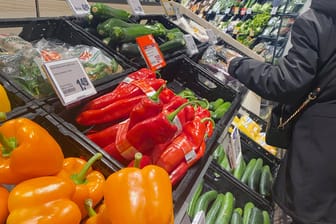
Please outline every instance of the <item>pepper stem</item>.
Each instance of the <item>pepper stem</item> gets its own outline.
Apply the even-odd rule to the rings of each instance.
[[[136,153],[135,154],[134,167],[136,168],[140,168],[140,165],[142,157],[142,153],[138,152]]]
[[[0,121],[2,121],[6,120],[7,117],[5,112],[0,112]]]
[[[2,157],[9,157],[14,149],[17,147],[17,142],[16,138],[12,137],[10,138],[6,138],[1,132],[0,135],[0,142],[2,146],[1,149],[2,153]]]
[[[210,121],[213,125],[214,127],[215,125],[215,123],[213,119],[209,117],[205,117],[201,119],[201,121],[202,123],[208,121]]]
[[[170,113],[166,115],[167,119],[172,122],[179,112],[185,108],[185,107],[189,105],[193,105],[197,103],[197,101],[190,101],[188,102],[187,102],[178,107],[177,109]]]
[[[163,91],[166,86],[164,83],[150,98],[152,101],[157,102],[158,102],[160,93]]]
[[[87,182],[86,177],[89,170],[93,164],[93,163],[102,158],[102,154],[100,153],[98,153],[96,154],[88,160],[86,164],[84,165],[82,169],[79,173],[75,174],[72,175],[71,178],[76,185],[83,184]]]
[[[88,198],[90,199],[86,199],[84,203],[85,209],[87,212],[90,218],[91,217],[96,216],[97,214],[95,210],[93,208],[93,203],[92,199]]]

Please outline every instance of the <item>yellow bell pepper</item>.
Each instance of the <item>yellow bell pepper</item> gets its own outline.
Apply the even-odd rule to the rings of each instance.
[[[5,113],[10,112],[11,110],[11,105],[7,94],[6,91],[2,85],[0,83],[0,120],[2,120],[6,119],[6,117]]]

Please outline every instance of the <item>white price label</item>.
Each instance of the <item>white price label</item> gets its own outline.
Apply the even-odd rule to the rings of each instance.
[[[206,224],[205,219],[205,215],[204,211],[200,210],[202,211],[197,212],[192,222],[192,224]]]
[[[273,7],[271,11],[271,15],[275,15],[277,13],[278,7],[276,6],[274,7]]]
[[[246,12],[246,14],[249,14],[247,15],[252,14],[252,8],[248,8]]]
[[[50,62],[45,63],[43,66],[51,82],[53,87],[60,99],[63,105],[66,106],[88,97],[97,93],[96,90],[88,76],[78,58],[72,58],[74,59],[69,59]]]
[[[89,5],[87,0],[67,0],[67,3],[75,14],[81,16],[83,16],[90,13],[90,5]]]
[[[230,136],[230,139],[229,144],[227,148],[227,153],[229,160],[231,168],[234,169],[237,167],[240,162],[240,161],[242,158],[241,146],[239,130],[236,126]]]
[[[231,8],[227,8],[225,11],[225,14],[229,14],[231,10]]]
[[[206,29],[207,37],[208,35],[209,40],[208,40],[210,44],[214,45],[217,44],[218,40],[217,41],[217,37],[216,35],[212,29]]]
[[[148,45],[144,47],[144,53],[146,54],[150,64],[153,66],[156,66],[164,62],[158,50],[153,43],[152,45]]]
[[[134,15],[145,15],[144,9],[143,8],[139,0],[127,0],[128,4],[131,8]]]
[[[183,36],[186,42],[187,52],[188,55],[191,56],[199,52],[197,47],[193,38],[190,34],[187,34]]]

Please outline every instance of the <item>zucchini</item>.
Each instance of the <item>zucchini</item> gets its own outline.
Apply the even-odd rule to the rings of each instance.
[[[252,159],[251,159],[247,165],[247,166],[243,175],[241,179],[241,182],[245,183],[246,184],[247,184],[249,177],[255,165],[256,161],[256,159],[254,158]]]
[[[271,168],[267,165],[265,165],[262,169],[261,173],[259,189],[259,193],[265,197],[270,196],[271,192],[272,185],[273,179],[270,169]]]
[[[216,199],[218,192],[214,190],[210,190],[201,195],[198,199],[195,206],[194,212],[194,216],[200,211],[204,211],[204,213],[206,213],[210,203]]]
[[[175,39],[167,41],[159,46],[160,49],[163,54],[165,54],[173,52],[185,47],[186,43],[184,39],[182,38],[179,38]]]
[[[217,120],[224,116],[225,113],[229,110],[231,106],[231,102],[223,102],[225,103],[221,104],[220,105],[216,110],[211,113],[211,117],[216,120]]]
[[[141,56],[140,49],[139,51],[138,44],[134,43],[124,43],[120,46],[119,51],[120,53],[128,57],[134,58],[132,57],[137,57]]]
[[[217,163],[219,164],[223,159],[225,155],[225,153],[224,148],[222,144],[219,144],[215,150],[215,153],[214,158],[215,158]]]
[[[253,207],[251,210],[248,220],[247,224],[263,224],[263,216],[261,210],[256,207]]]
[[[183,38],[184,33],[182,32],[181,31],[179,28],[172,28],[174,29],[167,30],[166,38],[169,40],[173,40],[177,38]]]
[[[241,214],[235,210],[232,215],[231,219],[230,224],[243,224],[243,219]]]
[[[243,215],[243,211],[242,208],[238,208],[240,207],[236,208],[233,210],[237,212],[242,216]]]
[[[205,219],[205,223],[208,224],[213,224],[215,221],[220,208],[221,208],[222,203],[224,203],[225,197],[225,195],[221,193],[219,194],[218,194],[216,199],[213,203],[210,209],[207,213]]]
[[[111,35],[110,32],[111,32],[113,27],[133,27],[143,27],[143,25],[139,24],[132,23],[128,23],[120,19],[116,18],[110,18],[103,22],[98,24],[97,29],[98,34],[104,37],[110,36]]]
[[[263,219],[263,224],[270,224],[271,222],[271,220],[268,212],[266,211],[262,211]]]
[[[90,11],[93,16],[96,16],[104,19],[113,18],[111,17],[121,19],[127,21],[131,16],[132,15],[128,12],[124,10],[120,9],[116,9],[109,6],[105,4],[99,3],[95,3],[91,5]]]
[[[248,224],[248,222],[252,208],[256,207],[255,206],[252,202],[249,202],[245,204],[243,214],[243,224]]]
[[[203,179],[198,185],[192,198],[188,206],[187,211],[187,215],[188,213],[189,217],[192,217],[193,218],[195,214],[194,211],[196,203],[198,199],[202,192],[203,188]]]
[[[257,192],[258,192],[260,183],[260,179],[263,165],[263,160],[260,158],[258,158],[254,167],[253,170],[252,170],[248,180],[248,186],[253,190]]]
[[[236,179],[241,180],[242,177],[245,171],[246,167],[246,163],[243,158],[242,156],[241,159],[238,165],[234,170],[233,175]]]
[[[154,36],[160,36],[165,35],[166,31],[166,29],[161,23],[157,23],[153,25],[145,25],[141,27],[133,27],[135,26],[129,27],[124,27],[126,28],[120,27],[113,27],[111,31],[110,32],[110,36],[114,41],[122,43],[135,41],[137,37],[151,34]]]
[[[229,224],[230,222],[233,211],[235,204],[235,199],[232,193],[231,192],[227,192],[225,195],[225,197],[221,207],[218,213],[215,221],[214,224]]]

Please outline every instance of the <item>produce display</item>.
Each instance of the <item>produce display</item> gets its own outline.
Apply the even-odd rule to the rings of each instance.
[[[273,181],[273,176],[270,169],[270,165],[264,165],[264,162],[262,158],[253,158],[249,160],[245,160],[242,156],[236,168],[232,169],[230,164],[229,159],[222,144],[219,144],[215,150],[213,156],[214,159],[223,170],[225,170],[231,174],[237,179],[243,183],[249,186],[249,188],[259,193],[264,197],[269,197],[271,193],[271,188]]]
[[[176,94],[166,86],[166,81],[160,78],[156,78],[156,74],[148,69],[143,68],[127,76],[126,80],[122,82],[112,91],[88,102],[77,116],[76,120],[78,124],[85,126],[93,126],[86,136],[107,152],[114,158],[125,165],[131,163],[136,152],[141,152],[147,161],[141,165],[154,164],[164,168],[169,173],[173,185],[177,184],[185,174],[190,166],[194,164],[204,155],[206,148],[205,140],[213,135],[214,122],[211,118],[211,113],[207,108],[209,105],[205,99],[198,99],[196,95],[190,89],[186,95],[186,90]],[[216,112],[217,120],[229,109],[231,103],[227,102],[221,112]]]
[[[288,40],[288,33],[299,12],[305,3],[305,1],[287,1],[281,1],[280,6],[274,7],[272,1],[248,0],[220,0],[216,1],[210,0],[185,0],[180,3],[199,16],[207,20],[225,32],[229,34],[243,44],[249,47],[265,58],[267,62],[272,62],[282,56],[285,46]]]
[[[67,149],[61,147],[56,140],[47,130],[59,136],[57,127],[46,129],[31,119],[24,117],[18,117],[6,121],[0,125],[0,140],[1,148],[0,155],[1,161],[0,184],[6,187],[0,187],[1,198],[0,202],[0,223],[35,223],[39,222],[52,223],[81,223],[93,215],[87,205],[89,200],[92,208],[103,207],[108,211],[103,214],[98,213],[101,218],[109,222],[105,223],[132,223],[136,220],[146,223],[151,220],[166,224],[173,223],[173,215],[172,190],[168,173],[158,166],[147,166],[143,169],[138,168],[139,161],[135,162],[134,167],[124,168],[116,172],[112,170],[97,170],[92,168],[104,156],[100,153],[95,153],[88,160],[75,156],[66,156]],[[147,200],[146,205],[130,203],[135,196],[141,200]],[[141,155],[137,155],[136,160],[141,159]],[[142,209],[151,210],[150,214]],[[131,186],[127,183],[137,183]],[[144,190],[151,193],[146,194]],[[122,212],[127,213],[125,217]],[[118,205],[114,202],[118,200]],[[74,143],[70,144],[75,147]]]
[[[180,51],[184,49],[186,44],[183,37],[184,33],[177,27],[171,27],[172,25],[167,26],[162,22],[170,22],[166,19],[162,21],[156,19],[132,20],[131,15],[127,12],[119,9],[115,9],[103,3],[95,3],[91,5],[91,13],[88,17],[88,26],[84,27],[92,34],[100,38],[104,44],[122,54],[132,61],[137,63],[141,63],[141,54],[135,38],[146,35],[152,35],[158,44],[161,51],[165,57],[177,51]]]
[[[198,212],[205,212],[205,224],[231,224],[229,223],[237,224],[267,224],[271,223],[270,215],[267,210],[262,210],[255,206],[253,202],[249,202],[245,203],[242,207],[237,207],[235,195],[231,192],[220,192],[216,190],[207,188],[203,186],[202,180],[198,185],[196,190],[187,209],[187,213],[192,220]]]
[[[56,39],[41,39],[32,43],[26,41],[19,36],[11,35],[0,35],[0,48],[6,52],[2,54],[0,58],[0,67],[1,73],[18,84],[25,92],[36,98],[41,98],[55,94],[42,68],[43,63],[57,60],[73,58],[78,58],[92,81],[98,80],[112,74],[120,73],[123,69],[114,58],[111,58],[107,56],[98,48],[85,45],[79,45],[73,46]]]

